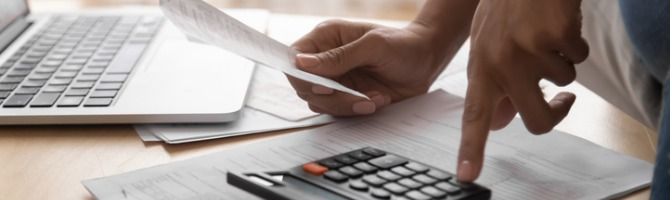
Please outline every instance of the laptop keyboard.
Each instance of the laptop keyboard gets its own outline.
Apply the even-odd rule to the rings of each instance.
[[[112,104],[131,74],[135,65],[159,29],[163,21],[162,17],[134,16],[59,16],[53,18],[47,25],[30,39],[4,63],[0,64],[0,105],[4,108],[14,108],[33,107],[38,108],[61,107],[106,107]]]

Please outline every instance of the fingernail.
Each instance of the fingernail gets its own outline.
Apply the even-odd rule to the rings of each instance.
[[[458,180],[463,181],[471,181],[472,177],[474,177],[474,171],[472,168],[470,161],[466,160],[463,160],[458,167]]]
[[[361,102],[354,103],[352,108],[354,113],[363,115],[365,114],[369,114],[374,113],[376,109],[376,105],[372,102],[368,101],[361,101]]]
[[[316,56],[308,54],[297,54],[296,57],[301,67],[310,68],[318,66],[320,63],[320,61]]]
[[[385,97],[381,95],[377,95],[371,98],[371,99],[375,104],[378,107],[385,105]]]
[[[331,94],[333,93],[333,89],[318,85],[313,85],[311,89],[314,94],[321,94],[326,95]]]

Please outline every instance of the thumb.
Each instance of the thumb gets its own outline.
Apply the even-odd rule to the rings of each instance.
[[[375,47],[375,45],[370,46],[366,45],[366,40],[359,39],[345,45],[323,52],[312,54],[301,53],[296,55],[296,62],[300,69],[313,74],[333,78],[341,76],[358,67],[373,64],[373,59],[377,59],[372,54],[377,51],[370,49]]]

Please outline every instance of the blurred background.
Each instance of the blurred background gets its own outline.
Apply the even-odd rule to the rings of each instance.
[[[278,13],[335,16],[352,17],[359,17],[402,20],[408,20],[412,19],[421,7],[423,0],[205,0],[208,2],[221,8],[255,8],[266,9],[272,12]],[[54,9],[70,9],[84,7],[96,7],[117,6],[138,5],[145,6],[158,4],[159,0],[28,0],[34,10],[46,11]]]

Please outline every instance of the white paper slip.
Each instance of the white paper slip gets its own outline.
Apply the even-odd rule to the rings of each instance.
[[[268,113],[287,120],[296,122],[318,116],[319,114],[311,111],[308,106],[307,103],[298,97],[295,90],[291,86],[284,75],[280,72],[266,68],[257,68],[251,86],[250,96],[245,104],[251,107]]]
[[[366,95],[346,87],[335,81],[299,70],[295,65],[294,58],[298,52],[279,42],[249,27],[214,7],[200,0],[161,0],[160,5],[166,17],[178,27],[187,34],[202,41],[212,44],[257,62],[263,65],[283,72],[293,77],[367,99]]]
[[[257,199],[252,195],[227,184],[224,171],[253,172],[283,170],[332,155],[368,146],[380,148],[454,173],[460,138],[461,112],[463,108],[463,99],[440,90],[426,95],[418,97],[393,105],[373,116],[341,121],[321,127],[232,148],[213,154],[118,175],[83,181],[84,186],[96,197],[103,200],[120,198],[146,200],[157,199]],[[478,182],[492,190],[494,199],[539,200],[573,199],[586,200],[612,198],[646,187],[650,183],[653,167],[650,163],[609,150],[572,135],[556,131],[540,136],[529,134],[521,120],[516,118],[509,126],[489,136],[486,152],[485,165]]]
[[[176,144],[229,137],[280,130],[306,127],[320,125],[334,121],[334,118],[328,115],[322,115],[313,118],[297,121],[289,121],[249,107],[244,107],[241,111],[241,115],[239,119],[233,122],[217,124],[175,124],[153,125],[139,125],[135,126],[136,130],[144,141],[150,141],[155,139],[143,134],[150,134],[170,144]]]

